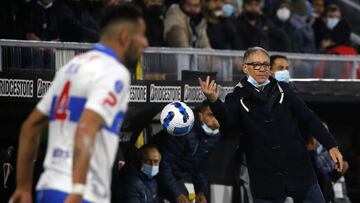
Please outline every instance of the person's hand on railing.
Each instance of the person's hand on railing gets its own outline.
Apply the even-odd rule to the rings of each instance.
[[[215,102],[218,98],[218,92],[217,85],[214,79],[210,83],[210,76],[207,76],[205,81],[204,81],[200,78],[198,78],[200,85],[201,89],[203,93],[210,102]]]

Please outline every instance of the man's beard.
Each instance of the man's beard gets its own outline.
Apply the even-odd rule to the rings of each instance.
[[[135,72],[136,67],[139,60],[136,55],[137,54],[134,42],[133,41],[135,40],[132,40],[127,51],[125,52],[124,63],[127,68],[133,73]]]

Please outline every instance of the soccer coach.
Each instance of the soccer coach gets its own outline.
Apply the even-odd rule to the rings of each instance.
[[[268,52],[261,47],[253,47],[246,51],[243,58],[243,70],[246,75],[236,86],[233,92],[227,95],[224,104],[218,97],[217,86],[214,80],[210,81],[209,76],[204,82],[199,78],[200,85],[204,94],[211,103],[210,107],[220,124],[221,128],[225,130],[239,128],[245,135],[245,153],[247,160],[250,178],[250,184],[255,203],[283,203],[287,196],[293,197],[295,203],[326,203],[317,182],[316,176],[311,164],[310,157],[306,149],[304,139],[299,129],[308,131],[312,135],[328,150],[339,172],[343,170],[343,159],[334,138],[324,126],[319,119],[292,90],[287,83],[278,81],[270,76],[270,61]]]

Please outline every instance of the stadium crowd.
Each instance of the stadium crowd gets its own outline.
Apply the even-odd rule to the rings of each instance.
[[[244,50],[255,45],[263,47],[270,51],[276,51],[306,53],[325,53],[351,55],[357,54],[350,41],[351,25],[343,15],[341,9],[330,0],[186,0],[133,0],[134,4],[141,8],[146,20],[149,45],[155,47],[186,47],[234,50]],[[99,20],[102,13],[107,6],[124,2],[128,0],[5,0],[0,2],[0,39],[18,39],[56,41],[87,42],[97,42],[99,38]]]

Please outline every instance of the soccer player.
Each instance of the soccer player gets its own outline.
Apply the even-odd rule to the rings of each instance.
[[[44,163],[44,170],[36,186],[36,201],[40,203],[47,202],[56,203],[64,202],[68,203],[81,202],[98,202],[105,203],[110,202],[110,193],[111,171],[118,145],[119,137],[118,132],[128,105],[130,82],[130,73],[126,67],[133,67],[140,57],[143,50],[148,44],[145,35],[145,24],[140,12],[134,7],[127,5],[108,7],[101,25],[101,36],[100,43],[96,45],[94,49],[73,59],[61,69],[57,73],[51,87],[46,95],[37,105],[35,109],[21,126],[18,158],[17,163],[17,188],[10,201],[14,203],[31,202],[33,164],[40,139],[40,134],[45,127],[49,125],[48,147]]]

